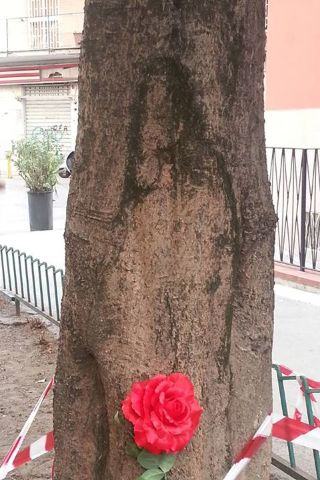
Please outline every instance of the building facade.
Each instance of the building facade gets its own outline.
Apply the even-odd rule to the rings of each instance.
[[[268,0],[267,44],[266,53],[266,111],[265,116],[266,124],[266,140],[268,146],[287,147],[307,147],[311,148],[320,147],[320,58],[319,54],[320,36],[320,0]]]
[[[10,2],[1,2],[0,13],[0,174],[6,175],[7,171],[6,152],[10,150],[12,141],[46,128],[52,128],[57,130],[63,153],[67,154],[74,148],[77,128],[78,96],[78,88],[77,84],[79,53],[83,22],[83,0],[10,0]]]
[[[74,148],[77,127],[78,91],[77,83],[79,52],[83,22],[83,0],[11,0],[1,2],[0,9],[0,174],[6,174],[6,153],[11,147],[11,142],[40,128],[56,127],[61,133],[61,145],[65,154]],[[267,35],[265,120],[267,145],[293,147],[320,147],[320,63],[318,52],[320,41],[320,0],[267,0]]]

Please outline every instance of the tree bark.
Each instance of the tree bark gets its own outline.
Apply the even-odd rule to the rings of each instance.
[[[231,465],[231,460],[271,409],[271,363],[273,296],[273,249],[275,220],[267,176],[264,139],[263,88],[265,47],[264,0],[87,0],[80,72],[80,112],[75,164],[69,196],[66,235],[66,279],[54,403],[54,423],[56,447],[55,480],[134,480],[142,471],[125,453],[127,434],[113,422],[113,418],[131,384],[159,373],[179,371],[191,377],[204,412],[199,430],[170,473],[170,480],[220,480]],[[269,476],[269,450],[267,446],[242,478],[266,480]]]

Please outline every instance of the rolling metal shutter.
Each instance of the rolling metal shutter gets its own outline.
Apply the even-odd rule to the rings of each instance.
[[[25,86],[25,115],[26,135],[30,136],[38,130],[52,128],[57,130],[57,134],[59,139],[62,151],[64,156],[68,155],[73,148],[72,144],[71,129],[71,97],[67,95],[69,94],[68,85],[63,84],[59,85],[47,85]]]

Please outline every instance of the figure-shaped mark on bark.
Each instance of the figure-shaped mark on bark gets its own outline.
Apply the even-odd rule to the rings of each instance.
[[[215,164],[214,158],[208,150],[205,135],[204,120],[201,106],[196,100],[196,90],[191,81],[191,76],[187,68],[175,59],[171,57],[158,57],[150,60],[141,75],[141,79],[131,109],[131,124],[129,129],[127,166],[124,185],[123,206],[127,207],[140,201],[154,189],[166,185],[174,184],[174,191],[178,185],[183,189],[187,185],[195,187],[204,186],[212,177],[212,169]]]

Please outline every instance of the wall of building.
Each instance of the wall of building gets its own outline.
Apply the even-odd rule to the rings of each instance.
[[[28,15],[28,8],[27,0],[13,0],[7,1],[3,0],[1,3],[0,26],[0,51],[6,52],[7,48],[7,26],[8,28],[8,37],[10,41],[9,49],[14,47],[18,44],[20,48],[25,48],[25,42],[23,47],[21,41],[21,37],[26,38],[27,32],[27,23],[15,18],[18,17],[23,17]]]
[[[320,58],[319,54],[320,36],[320,0],[269,0],[266,57],[266,93],[265,97],[266,111],[266,136],[267,144],[273,146],[320,147]]]
[[[269,0],[266,69],[266,110],[304,109],[320,108],[320,60],[319,56],[320,34],[320,0]]]
[[[24,136],[24,121],[23,104],[20,99],[22,95],[22,86],[17,85],[15,86],[1,86],[0,89],[0,174],[5,176],[7,172],[6,151],[11,150],[11,142]]]
[[[266,142],[267,146],[278,147],[320,148],[320,109],[297,109],[295,110],[273,110],[265,112],[265,126]]]
[[[83,27],[83,16],[84,0],[60,0],[59,9],[59,13],[62,15],[59,19],[60,41],[60,47],[67,46],[78,47],[79,34],[81,34]]]
[[[30,49],[32,45],[30,38],[30,20],[22,17],[28,17],[30,13],[28,9],[28,0],[11,0],[9,1],[1,0],[0,27],[0,52],[6,53],[7,48],[9,52],[17,52]],[[84,0],[60,0],[59,5],[59,15],[56,20],[59,33],[59,42],[57,46],[60,48],[75,48],[79,46],[76,34],[82,33],[83,21],[83,12]]]
[[[28,0],[11,0],[9,1],[1,1],[1,17],[16,17],[27,16],[28,14]]]
[[[79,46],[78,39],[82,32],[83,28],[83,13],[78,10],[73,13],[69,13],[59,16],[58,22],[59,28],[59,48],[78,48]]]

